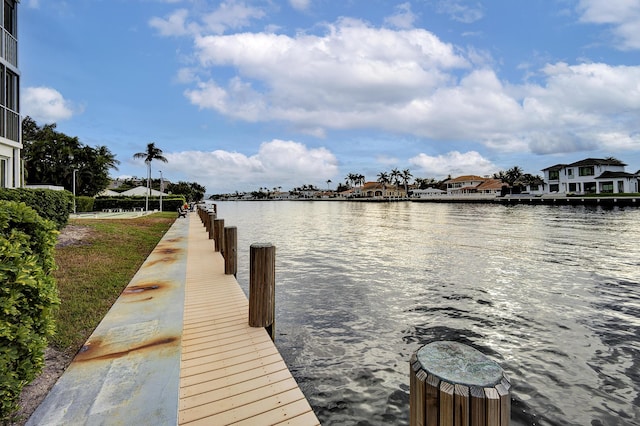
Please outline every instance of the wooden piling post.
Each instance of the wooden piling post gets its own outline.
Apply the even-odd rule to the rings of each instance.
[[[215,251],[218,252],[223,252],[224,248],[224,219],[214,219],[213,224],[214,231],[214,235]]]
[[[275,246],[269,243],[258,243],[250,245],[250,277],[249,300],[249,325],[252,327],[266,327],[273,341],[275,338]]]
[[[207,233],[210,233],[211,229],[211,223],[209,219],[209,217],[206,211],[202,210],[199,213],[200,218]]]
[[[234,225],[230,227],[224,227],[224,240],[225,246],[224,250],[225,268],[225,274],[237,276],[237,229]]]
[[[508,426],[510,421],[510,383],[502,368],[475,349],[458,342],[432,342],[422,347],[410,359],[410,426],[438,426],[442,425],[469,426]]]
[[[213,224],[216,217],[215,213],[212,211],[208,211],[207,216],[208,228],[207,226],[208,238],[210,239],[214,239],[214,228]]]

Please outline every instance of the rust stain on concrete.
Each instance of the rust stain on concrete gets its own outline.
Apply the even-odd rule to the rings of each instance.
[[[139,352],[143,351],[154,350],[161,346],[169,346],[180,342],[180,338],[175,336],[168,337],[163,337],[147,342],[141,342],[141,344],[128,349],[115,352],[108,352],[109,345],[101,340],[95,340],[84,345],[74,359],[74,362],[81,362],[100,361],[122,357],[134,352]],[[92,355],[97,352],[96,356]]]

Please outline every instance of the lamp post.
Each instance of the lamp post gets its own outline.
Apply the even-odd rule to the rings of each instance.
[[[70,155],[69,153],[69,158],[71,165],[72,168],[73,166],[72,173],[72,183],[73,203],[73,213],[75,216],[76,212],[76,173],[78,170],[74,161],[74,156],[72,152]],[[54,139],[54,144],[58,142]]]
[[[163,179],[162,172],[161,170],[159,171],[160,175],[160,196],[159,207],[160,212],[164,211],[163,210],[162,200],[163,192]]]
[[[73,184],[72,182],[73,190],[73,208],[74,216],[76,213],[76,172],[79,170],[75,168],[73,170]]]

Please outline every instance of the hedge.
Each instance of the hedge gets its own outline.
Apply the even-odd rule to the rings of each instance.
[[[94,202],[94,210],[99,211],[106,209],[121,208],[125,210],[132,210],[135,208],[145,208],[146,204],[145,196],[126,197],[124,196],[115,196],[113,197],[97,197]],[[164,211],[176,210],[184,204],[185,200],[184,196],[170,196],[162,198]],[[149,210],[159,209],[159,197],[149,197]]]
[[[56,283],[52,273],[55,268],[54,249],[58,233],[53,222],[42,218],[35,211],[24,203],[0,200],[0,379],[0,421],[6,421],[15,409],[23,386],[30,382],[41,372],[44,365],[44,351],[47,345],[47,338],[54,334],[54,310],[59,304]]]
[[[42,218],[51,220],[55,223],[58,230],[62,229],[68,222],[69,216],[73,209],[73,195],[68,191],[58,191],[47,189],[36,189],[20,188],[12,189],[0,188],[0,200],[5,200],[19,202],[23,202],[27,205],[35,210]]]
[[[94,210],[94,205],[95,199],[94,197],[84,196],[77,196],[76,199],[76,212],[80,213],[81,212],[93,212]]]

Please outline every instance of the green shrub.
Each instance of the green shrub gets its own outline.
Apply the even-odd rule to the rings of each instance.
[[[56,224],[56,228],[60,230],[68,223],[69,214],[73,211],[73,195],[68,191],[58,191],[46,189],[30,189],[26,188],[8,189],[4,189],[0,188],[0,200],[23,202],[27,205],[32,208],[43,218],[51,220]]]
[[[80,213],[81,212],[90,212],[94,211],[94,203],[95,199],[94,197],[84,196],[79,196],[77,197],[76,198],[76,212]]]
[[[121,208],[125,210],[132,210],[135,208],[145,208],[146,201],[144,196],[127,197],[119,196],[115,196],[113,197],[96,197],[94,204],[94,210],[99,211],[106,209]],[[170,196],[166,197],[163,197],[163,211],[174,211],[185,203],[185,198],[182,196]],[[159,209],[159,197],[149,197],[149,210]]]
[[[17,402],[23,386],[33,380],[41,371],[44,364],[44,351],[47,345],[47,338],[54,334],[54,310],[59,303],[56,284],[52,274],[55,267],[54,254],[57,232],[53,222],[43,219],[31,208],[25,204],[8,201],[0,201],[0,379],[0,421],[6,420],[17,407]]]

